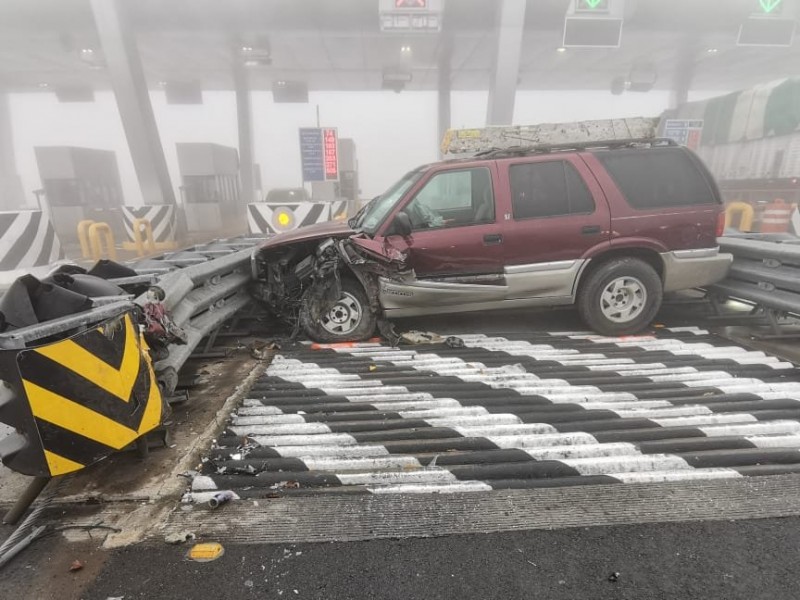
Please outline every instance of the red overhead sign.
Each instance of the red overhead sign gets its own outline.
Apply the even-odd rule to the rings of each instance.
[[[334,180],[338,180],[338,157],[337,130],[334,128],[322,128],[323,136],[324,166],[325,176],[325,180],[329,181]]]

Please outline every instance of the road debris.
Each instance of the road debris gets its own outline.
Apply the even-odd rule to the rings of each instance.
[[[82,561],[75,559],[71,564],[69,568],[70,573],[71,572],[75,572],[84,569],[84,563],[80,562]]]
[[[213,496],[208,502],[208,506],[213,509],[215,509],[231,500],[234,496],[233,492],[229,491],[223,491]]]
[[[224,554],[224,548],[221,544],[214,542],[210,543],[199,543],[194,545],[187,554],[187,558],[197,562],[209,562],[217,559]]]
[[[608,581],[611,582],[617,582],[620,576],[620,572],[612,572],[608,577]]]
[[[188,531],[179,531],[181,532],[170,533],[165,536],[165,543],[175,545],[179,544],[196,539],[195,533]]]

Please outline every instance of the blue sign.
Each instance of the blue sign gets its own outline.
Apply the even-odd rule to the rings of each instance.
[[[325,181],[326,177],[325,168],[325,156],[323,138],[323,130],[320,128],[300,128],[299,133],[301,155],[302,173],[303,182],[318,182]]]

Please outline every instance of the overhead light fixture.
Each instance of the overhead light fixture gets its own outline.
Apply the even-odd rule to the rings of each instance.
[[[281,87],[285,87],[287,84],[287,82],[283,80],[278,80],[276,83],[277,86]]]
[[[716,54],[720,51],[716,48],[708,48],[707,51],[708,54]]]
[[[92,69],[103,69],[106,65],[102,52],[98,51],[91,47],[83,47],[78,52],[78,58]]]
[[[245,66],[250,67],[268,66],[272,64],[270,41],[266,37],[261,37],[257,39],[241,45],[237,48],[237,53]]]
[[[39,88],[48,88],[49,86],[50,85],[46,82],[40,82],[38,85]]]
[[[567,50],[567,48],[563,46],[559,47],[555,50],[559,53],[565,53]]]
[[[405,45],[401,47],[401,53],[405,54],[409,54],[413,51],[412,50],[411,46]]]

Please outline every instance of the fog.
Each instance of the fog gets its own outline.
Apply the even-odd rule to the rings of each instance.
[[[435,92],[311,92],[307,104],[275,104],[271,92],[252,92],[255,163],[260,166],[264,189],[302,186],[298,128],[316,125],[316,107],[320,110],[321,124],[338,128],[340,136],[354,139],[358,154],[362,197],[369,198],[380,193],[404,172],[418,165],[437,160],[439,143],[437,136],[437,97]],[[33,150],[34,146],[81,146],[115,151],[127,204],[142,204],[143,200],[113,92],[97,92],[93,103],[60,103],[52,93],[11,93],[9,97],[16,162],[29,207],[36,205],[32,191],[42,187]],[[620,97],[597,89],[542,92],[518,91],[513,123],[518,124],[659,115],[669,106],[670,94],[664,91]],[[233,147],[237,146],[236,107],[233,92],[204,91],[202,105],[168,105],[163,91],[152,91],[150,95],[161,140],[177,198],[180,179],[175,143],[180,142],[215,143]],[[479,128],[485,125],[488,91],[462,91],[452,93],[452,127],[457,128]],[[703,99],[720,93],[698,91],[691,93],[691,99]]]

